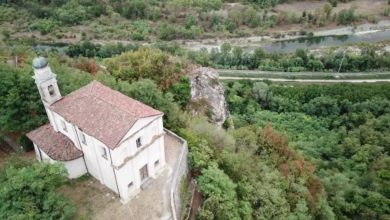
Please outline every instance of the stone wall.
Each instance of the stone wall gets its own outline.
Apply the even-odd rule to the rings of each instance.
[[[188,172],[188,148],[187,141],[177,135],[171,131],[164,129],[164,130],[167,134],[172,136],[178,139],[181,144],[182,142],[182,149],[178,163],[173,171],[173,176],[170,195],[171,197],[171,206],[173,218],[175,220],[177,220],[181,218],[181,207],[180,184],[182,179],[185,178]]]

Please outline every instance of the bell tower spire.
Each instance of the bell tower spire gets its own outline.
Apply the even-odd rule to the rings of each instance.
[[[41,57],[36,57],[38,58],[34,58],[33,63],[34,74],[33,78],[35,79],[35,84],[36,82],[42,100],[45,105],[50,105],[59,100],[62,98],[57,83],[56,76],[57,75],[52,72],[50,67],[48,66],[48,62],[47,58]]]

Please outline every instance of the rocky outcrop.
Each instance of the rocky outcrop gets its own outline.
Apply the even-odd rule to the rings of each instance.
[[[227,104],[224,94],[224,90],[223,86],[219,81],[219,76],[215,69],[204,67],[197,67],[189,71],[190,80],[191,86],[191,94],[193,102],[199,104],[196,106],[202,105],[207,108],[206,115],[208,115],[211,122],[221,126],[228,117],[229,115]],[[202,108],[193,108],[194,112],[198,111]]]

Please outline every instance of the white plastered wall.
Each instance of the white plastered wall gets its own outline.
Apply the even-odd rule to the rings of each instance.
[[[44,162],[55,163],[62,163],[66,169],[68,173],[68,178],[77,178],[87,173],[83,157],[80,157],[76,159],[68,161],[58,161],[54,160],[48,156],[45,152],[36,145],[34,143],[34,148],[36,153],[37,159]]]
[[[123,142],[115,149],[111,151],[111,153],[113,160],[113,165],[118,168],[115,170],[121,199],[124,203],[128,201],[139,192],[141,185],[140,169],[147,164],[149,177],[154,178],[159,170],[164,167],[165,163],[164,138],[163,126],[162,121],[162,116],[152,117],[138,120],[137,122],[125,137]],[[137,149],[136,140],[141,137],[142,146]],[[158,165],[154,166],[156,161],[158,161]],[[128,185],[132,182],[132,186]]]

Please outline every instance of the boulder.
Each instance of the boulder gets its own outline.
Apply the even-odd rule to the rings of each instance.
[[[193,102],[203,102],[207,105],[208,111],[206,113],[209,117],[210,122],[221,126],[229,116],[228,106],[224,95],[224,89],[223,85],[219,81],[219,76],[218,72],[214,69],[205,67],[196,67],[189,71],[190,80],[191,88],[191,96]],[[196,109],[193,110],[196,111]]]

